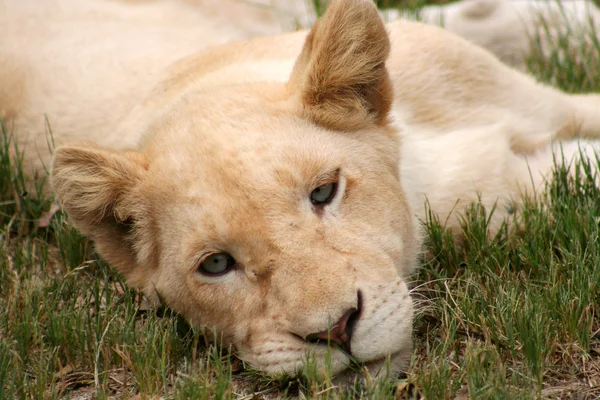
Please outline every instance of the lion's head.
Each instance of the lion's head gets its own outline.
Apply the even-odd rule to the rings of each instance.
[[[329,362],[332,372],[344,371],[352,358],[376,370],[391,355],[393,368],[401,367],[410,355],[413,306],[405,280],[414,267],[419,246],[416,221],[405,199],[398,173],[399,137],[387,124],[393,94],[385,65],[390,46],[385,29],[371,1],[336,1],[310,32],[287,83],[234,84],[183,90],[175,104],[152,121],[144,121],[148,128],[146,144],[138,151],[120,152],[85,143],[64,146],[56,150],[52,173],[53,190],[76,226],[94,240],[100,254],[127,277],[129,283],[151,295],[159,295],[171,308],[235,346],[241,358],[267,373],[296,373],[311,353],[322,368]]]

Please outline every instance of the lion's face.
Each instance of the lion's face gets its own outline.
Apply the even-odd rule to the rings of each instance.
[[[146,182],[140,186],[156,221],[147,234],[158,254],[156,276],[151,283],[166,302],[195,322],[214,330],[239,348],[243,358],[269,372],[293,372],[306,357],[307,350],[323,353],[327,347],[305,340],[312,334],[326,331],[337,323],[350,309],[348,333],[351,354],[359,361],[366,361],[409,350],[412,304],[403,278],[412,266],[415,248],[414,227],[397,178],[397,165],[367,142],[348,135],[323,129],[285,110],[285,105],[260,100],[260,94],[256,91],[231,107],[225,120],[218,120],[224,102],[204,93],[187,97],[175,115],[160,127],[146,151],[149,163]],[[334,351],[334,369],[340,369],[347,359],[340,351]],[[362,132],[364,136],[381,136],[374,130]],[[236,88],[232,95],[246,97]],[[391,140],[387,143],[392,149],[398,146]]]
[[[101,254],[128,277],[130,283],[161,299],[192,322],[237,348],[241,357],[255,367],[271,374],[285,372],[293,374],[313,355],[319,367],[327,365],[334,373],[346,369],[351,357],[375,370],[391,355],[393,368],[407,360],[411,345],[412,305],[405,279],[414,266],[418,247],[417,227],[398,181],[398,145],[396,135],[387,127],[386,116],[392,98],[384,62],[390,44],[371,2],[353,1],[354,14],[332,5],[331,17],[313,30],[288,84],[242,85],[192,91],[182,96],[172,110],[150,124],[149,139],[141,152],[116,153],[87,143],[58,149],[53,168],[53,185],[61,202],[79,228],[94,239]],[[334,46],[349,46],[346,32],[326,32],[345,18],[370,27],[360,35],[369,45],[345,56],[359,60],[364,71],[335,65],[337,60],[321,64]],[[359,83],[352,79],[357,72],[361,74]]]

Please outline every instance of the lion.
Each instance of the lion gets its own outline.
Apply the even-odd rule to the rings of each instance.
[[[234,348],[242,360],[269,375],[300,373],[310,360],[321,373],[344,374],[359,363],[376,376],[384,370],[395,373],[408,366],[414,306],[408,282],[419,262],[423,235],[420,222],[425,216],[427,203],[448,229],[459,231],[460,214],[475,200],[493,212],[489,228],[493,231],[514,214],[520,203],[542,186],[553,165],[553,153],[559,146],[567,162],[595,152],[600,128],[600,98],[596,95],[569,95],[547,86],[505,65],[487,51],[437,27],[409,21],[384,24],[370,0],[336,0],[310,31],[257,38],[194,51],[194,21],[170,22],[176,33],[165,41],[152,34],[157,27],[136,21],[136,4],[121,4],[131,15],[130,29],[117,30],[102,41],[81,41],[63,34],[63,41],[43,40],[66,22],[50,17],[21,29],[45,33],[36,40],[19,42],[19,34],[11,37],[12,52],[0,65],[1,103],[22,148],[42,159],[40,164],[31,159],[30,169],[50,161],[50,154],[43,151],[45,118],[51,126],[57,146],[51,163],[51,184],[57,199],[75,226],[93,241],[100,256],[150,298],[160,300],[211,336]],[[82,22],[80,29],[97,29]],[[45,60],[43,67],[32,62]]]
[[[423,22],[439,25],[489,50],[505,63],[526,71],[529,58],[538,54],[550,61],[556,52],[556,43],[568,44],[570,55],[565,49],[558,53],[561,58],[577,56],[583,60],[596,54],[594,43],[599,39],[598,30],[600,26],[600,10],[592,0],[462,0],[451,4],[426,6],[418,10],[416,15]],[[385,17],[391,20],[403,17],[414,18],[414,14],[406,13],[391,9],[385,12]]]

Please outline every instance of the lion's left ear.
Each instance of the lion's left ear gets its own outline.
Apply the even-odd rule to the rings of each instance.
[[[60,146],[56,149],[53,162],[51,181],[57,199],[76,227],[95,242],[98,251],[104,259],[124,275],[132,286],[144,288],[151,283],[151,278],[155,270],[156,264],[153,260],[156,253],[153,237],[149,228],[153,223],[147,200],[137,189],[147,175],[147,161],[142,153],[113,151],[88,142]]]
[[[331,129],[346,131],[356,130],[372,124],[381,126],[387,124],[388,114],[392,101],[392,86],[385,65],[390,49],[389,39],[383,23],[374,4],[369,0],[339,0],[333,2],[321,20],[314,25],[306,40],[303,50],[296,62],[288,86],[289,90],[300,96],[303,115],[318,124]]]

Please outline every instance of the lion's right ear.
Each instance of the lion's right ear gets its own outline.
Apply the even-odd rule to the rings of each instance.
[[[142,266],[147,269],[150,255],[148,249],[153,246],[143,242],[143,235],[136,234],[150,223],[151,216],[146,201],[137,190],[147,171],[147,164],[143,155],[136,152],[115,152],[91,143],[81,143],[58,148],[55,153],[52,167],[51,182],[58,201],[69,216],[77,228],[94,241],[101,256],[118,270],[124,273],[129,282],[135,286],[144,286],[148,270],[142,272]]]
[[[302,51],[296,62],[288,83],[288,90],[298,96],[302,115],[317,124],[327,128],[342,131],[353,131],[372,125],[388,126],[388,115],[393,99],[392,85],[385,64],[390,52],[390,43],[386,29],[372,0],[335,0],[329,7],[324,15],[313,27],[307,37]]]

